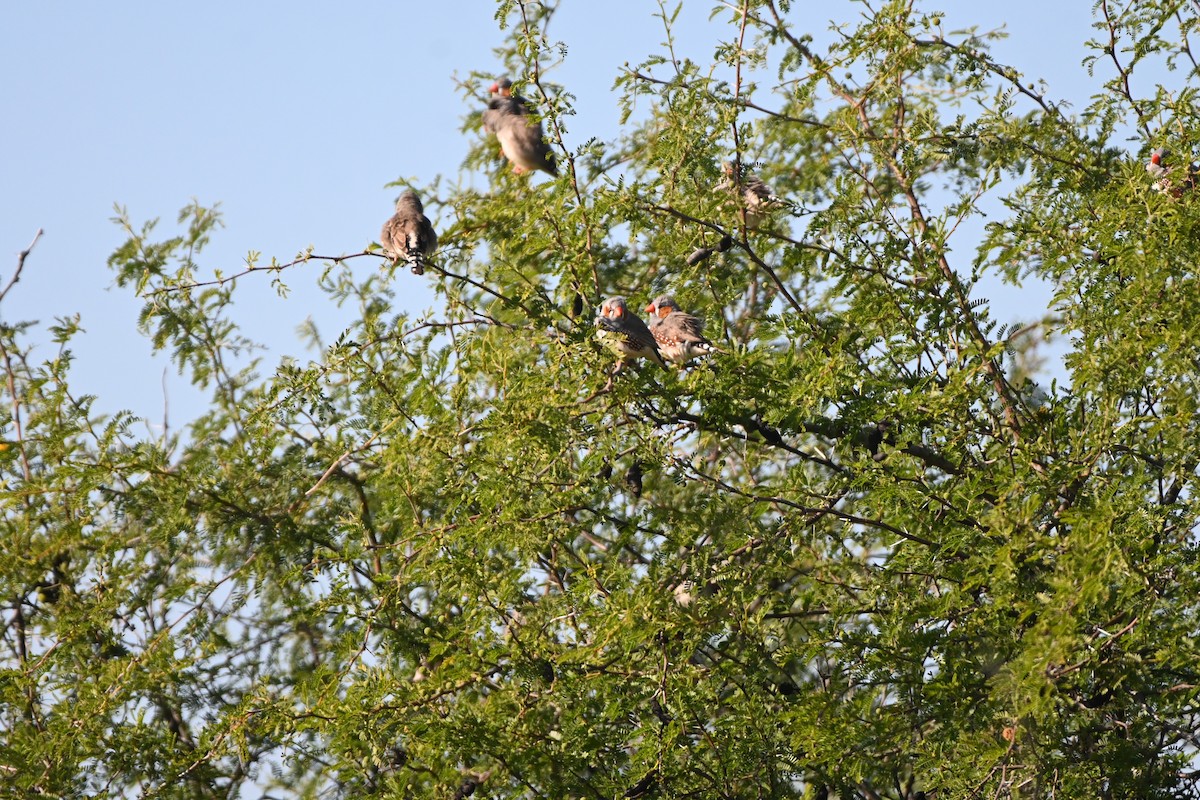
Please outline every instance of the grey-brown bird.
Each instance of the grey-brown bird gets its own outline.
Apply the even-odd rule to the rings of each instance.
[[[654,337],[644,322],[635,314],[629,311],[624,296],[614,296],[605,300],[601,306],[599,315],[595,319],[598,337],[619,355],[618,370],[624,365],[630,363],[639,358],[645,358],[654,362],[661,366],[666,366]]]
[[[717,350],[703,335],[703,321],[696,316],[683,312],[671,295],[661,295],[646,306],[645,311],[651,315],[649,329],[656,341],[661,355],[669,362],[682,365],[697,357],[713,353]]]
[[[727,161],[722,163],[721,170],[724,176],[717,187],[720,191],[732,193],[739,199],[739,207],[744,208],[746,225],[750,229],[755,229],[775,211],[790,205],[775,194],[769,185],[746,170],[742,165]]]
[[[1149,160],[1146,165],[1147,172],[1154,180],[1153,187],[1155,191],[1170,194],[1175,197],[1181,197],[1185,189],[1191,190],[1195,188],[1198,169],[1195,164],[1190,164],[1185,168],[1180,168],[1169,163],[1170,152],[1164,148],[1157,148],[1152,152]]]
[[[380,239],[381,245],[394,261],[404,260],[409,264],[413,273],[418,275],[423,274],[425,259],[433,253],[437,246],[437,237],[429,220],[423,213],[423,206],[416,192],[408,189],[398,199],[395,213],[383,226]]]
[[[554,154],[545,140],[541,122],[528,117],[528,106],[524,98],[512,93],[510,80],[503,77],[491,86],[492,95],[487,108],[483,113],[482,123],[485,130],[496,135],[503,154],[513,165],[514,172],[520,174],[527,171],[542,170],[553,176],[558,175]]]
[[[482,114],[482,125],[485,131],[493,134],[497,133],[499,125],[506,113],[525,114],[526,110],[523,98],[518,96],[514,98],[511,89],[512,81],[505,77],[499,79],[491,85],[489,104]]]

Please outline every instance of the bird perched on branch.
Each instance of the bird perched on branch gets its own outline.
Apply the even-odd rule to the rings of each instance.
[[[513,165],[514,172],[520,174],[526,171],[542,170],[553,176],[558,176],[553,152],[545,141],[541,123],[528,116],[528,105],[524,98],[512,93],[511,82],[508,78],[501,78],[493,84],[490,90],[492,96],[482,116],[482,123],[485,130],[496,135],[503,154]]]
[[[490,86],[489,106],[482,112],[482,126],[486,132],[495,134],[502,119],[508,113],[523,115],[527,113],[527,105],[523,97],[513,95],[511,87],[513,82],[506,77],[499,79]]]
[[[423,213],[423,206],[416,192],[409,189],[401,195],[396,204],[396,212],[383,226],[380,239],[381,245],[394,261],[403,260],[410,264],[412,272],[418,275],[423,274],[425,259],[433,253],[437,246],[437,237],[429,220]]]
[[[662,357],[670,362],[682,365],[697,357],[715,352],[716,348],[703,336],[703,321],[697,317],[682,311],[672,296],[662,294],[645,307],[645,311],[651,315],[649,329],[657,344]]]
[[[1146,165],[1147,172],[1154,180],[1153,187],[1155,191],[1170,194],[1175,197],[1181,197],[1185,189],[1192,190],[1196,185],[1197,174],[1200,170],[1194,162],[1182,168],[1169,163],[1170,151],[1164,148],[1158,148],[1152,151],[1150,158]]]
[[[782,208],[791,207],[789,203],[776,195],[768,184],[747,171],[743,165],[727,161],[722,163],[721,170],[724,176],[717,186],[720,191],[732,193],[739,201],[739,206],[744,209],[747,229],[755,229],[775,211]]]
[[[595,324],[598,329],[597,336],[619,355],[617,371],[623,366],[639,358],[643,358],[653,361],[661,366],[666,366],[654,337],[644,322],[635,314],[629,311],[624,296],[614,296],[605,300],[601,306],[599,315],[595,319]]]

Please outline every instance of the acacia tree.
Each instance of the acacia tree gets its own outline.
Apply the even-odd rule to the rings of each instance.
[[[358,304],[361,318],[313,361],[288,360],[263,379],[237,330],[239,282],[307,279],[274,262],[208,281],[203,248],[220,223],[213,209],[186,207],[173,238],[121,217],[129,239],[109,260],[120,282],[146,300],[141,325],[212,398],[210,411],[163,442],[133,437],[128,416],[98,420],[66,383],[72,323],[58,325],[59,358],[32,363],[23,324],[0,329],[11,417],[4,430],[4,638],[0,764],[5,796],[286,797],[1195,797],[1197,580],[1193,484],[1197,470],[1196,205],[1185,168],[1160,192],[1142,166],[1152,146],[1169,146],[1184,167],[1197,111],[1190,88],[1134,95],[1132,76],[1171,65],[1193,79],[1194,3],[1097,4],[1093,103],[1072,116],[1052,91],[989,56],[985,33],[943,33],[939,15],[899,0],[868,6],[819,52],[785,0],[748,0],[722,11],[730,27],[710,66],[660,53],[617,77],[624,129],[616,140],[563,149],[572,96],[550,81],[558,47],[541,34],[553,8],[505,3],[498,18],[512,27],[508,66],[560,154],[558,179],[515,177],[480,135],[465,166],[490,175],[488,189],[425,188],[443,244],[421,279],[368,252],[333,258],[319,281],[333,302]],[[719,353],[688,369],[632,368],[610,376],[614,356],[597,343],[589,309],[615,293],[643,302],[665,289],[705,318]],[[1036,325],[1002,326],[980,287],[1035,279],[1053,287],[1053,306]],[[752,166],[786,203],[756,228],[720,181],[722,161]],[[416,279],[434,281],[439,305],[421,317],[396,312],[393,292]],[[1056,381],[1039,372],[1034,346],[1046,336],[1070,342]],[[483,104],[468,88],[467,114]]]

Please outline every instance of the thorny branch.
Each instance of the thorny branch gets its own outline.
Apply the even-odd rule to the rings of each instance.
[[[19,399],[17,391],[15,373],[10,352],[4,343],[2,335],[0,338],[0,357],[4,359],[7,387],[11,400],[12,416],[16,441],[20,454],[24,479],[28,482],[32,474],[27,454],[25,450]],[[19,280],[27,258],[43,234],[43,229],[39,228],[29,246],[19,253],[17,265],[13,275],[8,283],[0,293],[0,302],[2,302],[12,288]]]
[[[947,258],[945,249],[938,247],[936,254],[936,263],[959,308],[965,329],[978,349],[982,367],[992,382],[1003,410],[1005,421],[1015,442],[1021,440],[1022,424],[1018,410],[1020,403],[997,360],[988,354],[992,346],[984,334],[971,308],[971,301]],[[898,157],[897,144],[893,144],[888,153],[885,164],[906,200],[918,236],[923,239],[932,232],[932,227],[910,174],[905,170]],[[887,138],[876,131],[876,126],[867,109],[867,90],[857,95],[847,86],[826,72],[825,79],[831,91],[848,105],[869,137],[879,142]],[[819,69],[823,69],[825,62],[789,31],[773,2],[768,2],[778,30],[799,52]],[[902,96],[895,109],[897,126],[903,124],[905,106]]]
[[[677,86],[684,89],[693,90],[701,93],[711,100],[718,103],[731,102],[740,107],[758,111],[779,120],[817,128],[827,129],[829,125],[815,118],[806,118],[794,117],[784,113],[761,106],[746,98],[735,98],[728,100],[719,96],[706,87],[701,88],[694,83],[685,81],[659,79],[636,70],[631,70],[630,76],[648,83],[666,86]]]
[[[571,187],[584,220],[585,249],[588,256],[593,286],[596,295],[601,294],[600,281],[593,232],[593,226],[589,207],[584,201],[576,167],[575,154],[565,145],[562,128],[557,114],[552,114],[545,118],[550,124],[554,134],[553,138],[566,156]],[[536,58],[531,63],[532,74],[531,79],[544,103],[549,107],[550,99],[541,82],[541,71],[540,60]],[[522,0],[520,6],[523,30],[527,39],[531,39],[531,30],[527,10],[527,4]],[[552,10],[548,10],[547,21],[543,23],[542,36]]]
[[[1140,106],[1134,98],[1130,81],[1133,65],[1136,61],[1136,57],[1128,66],[1123,65],[1118,55],[1118,44],[1117,21],[1112,18],[1109,0],[1101,0],[1100,5],[1109,34],[1109,42],[1105,49],[1120,77],[1122,93],[1125,98],[1138,118],[1138,124],[1147,139],[1152,138],[1151,130]]]
[[[384,254],[367,250],[361,252],[339,256],[320,256],[307,253],[289,262],[281,264],[273,264],[265,266],[250,265],[242,271],[206,281],[199,281],[165,286],[146,293],[145,297],[153,297],[165,294],[212,286],[220,286],[235,282],[239,279],[252,273],[269,272],[279,272],[285,269],[312,261],[326,261],[336,264],[352,259],[364,256],[374,256],[388,258]]]
[[[19,253],[17,265],[14,274],[6,286],[0,293],[0,301],[1,303],[14,285],[19,281],[26,259],[45,231],[39,227],[30,245]]]

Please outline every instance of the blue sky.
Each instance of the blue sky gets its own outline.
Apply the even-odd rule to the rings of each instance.
[[[406,175],[421,183],[458,176],[471,140],[459,130],[466,115],[477,110],[455,89],[454,76],[500,70],[493,49],[504,41],[490,0],[335,4],[320,2],[213,2],[186,4],[141,1],[116,3],[9,3],[0,8],[0,28],[7,34],[0,52],[0,104],[7,120],[0,131],[0,286],[39,227],[46,230],[0,312],[3,321],[39,319],[43,329],[57,317],[80,313],[86,332],[74,341],[73,391],[98,395],[98,411],[128,409],[149,419],[152,432],[162,418],[164,366],[173,428],[198,414],[205,401],[135,330],[140,301],[114,286],[105,260],[124,237],[110,221],[114,201],[126,207],[135,222],[160,216],[159,235],[171,235],[178,210],[195,198],[205,205],[220,201],[225,223],[202,258],[203,266],[235,272],[251,249],[284,262],[311,244],[317,254],[356,253],[376,238],[399,190],[384,185]],[[579,115],[568,120],[568,145],[618,135],[618,108],[610,87],[623,66],[663,50],[657,2],[566,0],[548,34],[568,44],[568,56],[552,77],[576,95]],[[948,9],[947,29],[972,23],[984,29],[1006,26],[1011,38],[994,45],[993,52],[1080,109],[1099,84],[1080,65],[1091,22],[1088,3],[1011,2],[998,4],[945,0],[926,7]],[[292,294],[278,299],[262,275],[240,287],[236,318],[248,336],[271,346],[262,371],[269,372],[284,353],[307,358],[294,331],[309,316],[330,341],[352,320],[314,288],[320,264],[284,273]],[[674,35],[683,54],[706,63],[725,27],[708,23],[713,2],[688,0]],[[794,14],[819,35],[833,18],[848,19],[859,7],[837,0],[820,4],[796,3]],[[415,311],[436,304],[426,285],[401,270],[405,305]],[[1002,321],[1034,316],[1019,292],[994,297]],[[41,359],[54,356],[48,335],[35,333]]]

